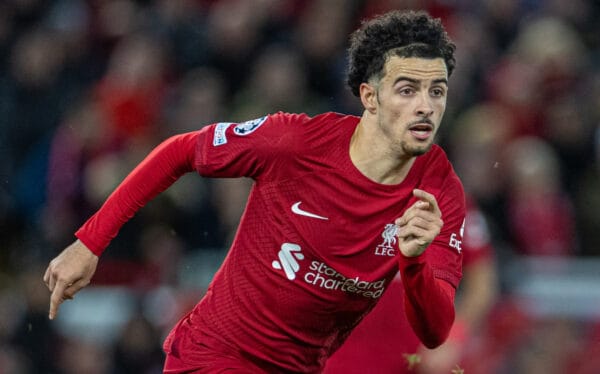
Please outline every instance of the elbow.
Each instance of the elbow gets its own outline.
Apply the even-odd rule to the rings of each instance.
[[[423,330],[419,337],[424,346],[429,349],[433,349],[438,347],[444,343],[448,338],[450,334],[454,320],[454,314],[451,317],[442,321],[433,328],[430,328],[426,330]]]
[[[440,346],[447,340],[449,333],[445,333],[447,334],[441,335],[429,336],[421,340],[424,346],[429,349],[434,349]]]

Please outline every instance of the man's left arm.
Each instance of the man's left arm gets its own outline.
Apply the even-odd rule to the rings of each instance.
[[[405,291],[404,302],[406,315],[415,333],[427,348],[434,348],[440,345],[447,339],[455,317],[454,302],[456,285],[460,276],[460,241],[455,243],[459,248],[455,249],[451,248],[451,240],[446,240],[450,231],[459,231],[464,218],[464,194],[452,210],[448,212],[447,222],[443,222],[440,208],[434,195],[418,189],[414,191],[414,195],[418,200],[395,222],[399,227],[399,243],[401,254],[398,261]],[[440,253],[450,253],[455,261],[448,261],[454,269],[440,269],[433,260]],[[445,231],[440,235],[443,227]]]
[[[455,296],[455,287],[448,282],[435,277],[431,267],[421,256],[410,258],[404,257],[399,260],[400,271],[404,288],[404,305],[407,318],[415,333],[426,347],[435,348],[442,344],[447,338],[455,318],[454,300]]]

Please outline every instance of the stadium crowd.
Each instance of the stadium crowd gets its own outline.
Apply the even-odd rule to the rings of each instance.
[[[522,258],[539,260],[550,280],[565,274],[568,263],[598,263],[600,256],[600,69],[600,2],[596,0],[423,0],[8,0],[0,2],[0,238],[0,373],[161,373],[163,358],[161,343],[172,324],[198,300],[236,227],[250,182],[246,180],[205,180],[193,175],[184,177],[130,220],[103,256],[91,287],[65,306],[57,321],[47,320],[48,292],[41,279],[47,262],[72,241],[74,232],[143,156],[163,138],[219,121],[238,122],[278,111],[316,113],[327,110],[359,114],[360,104],[347,90],[344,79],[346,38],[362,19],[395,8],[425,9],[442,19],[457,46],[457,68],[450,80],[451,96],[437,143],[444,145],[466,189],[487,218],[496,253],[501,293],[463,361],[456,363],[468,373],[600,373],[600,312],[582,313],[574,303],[560,312],[531,309],[514,294],[514,284],[537,266],[514,267]],[[600,280],[584,285],[599,294]]]

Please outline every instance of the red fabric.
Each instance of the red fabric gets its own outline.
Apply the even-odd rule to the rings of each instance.
[[[235,373],[245,374],[267,374],[267,372],[263,371],[249,362],[238,357],[227,355],[228,348],[220,346],[218,341],[212,341],[210,337],[204,336],[202,342],[205,343],[199,345],[196,341],[192,340],[190,331],[193,327],[190,322],[188,314],[181,319],[166,339],[164,346],[167,353],[163,370],[163,374],[215,374],[235,371]],[[222,349],[214,350],[217,346]]]
[[[426,154],[417,158],[405,180],[400,185],[381,185],[367,178],[355,168],[348,154],[349,144],[360,118],[329,113],[314,117],[280,113],[241,124],[218,123],[204,128],[198,132],[176,137],[162,144],[118,187],[98,213],[78,231],[78,236],[97,253],[103,249],[125,221],[156,194],[165,189],[183,173],[195,168],[203,177],[250,177],[256,180],[231,249],[205,295],[185,320],[193,327],[185,331],[186,338],[198,344],[183,346],[177,356],[184,362],[198,363],[205,359],[195,359],[199,351],[229,357],[235,355],[239,362],[248,362],[266,372],[319,372],[330,354],[342,343],[352,329],[375,304],[398,270],[398,245],[382,234],[414,201],[413,188],[421,188],[435,195],[445,222],[442,231],[428,249],[419,266],[404,266],[412,287],[422,287],[434,297],[426,300],[417,295],[409,295],[416,326],[424,326],[418,312],[429,305],[445,304],[443,289],[430,285],[440,278],[456,286],[460,280],[462,254],[449,244],[460,230],[464,216],[464,194],[461,185],[441,147],[435,146]],[[445,318],[432,334],[422,329],[426,338],[434,342],[445,334]],[[182,338],[181,328],[175,328],[165,344],[165,351],[172,352],[172,343]],[[301,210],[314,216],[300,214],[292,208],[301,202]],[[426,312],[424,318],[433,318],[436,312]]]
[[[411,327],[405,314],[404,299],[404,287],[399,277],[396,277],[380,301],[370,314],[356,327],[343,345],[332,356],[327,362],[324,374],[372,374],[384,373],[407,374],[416,372],[409,369],[409,363],[406,355],[414,354],[419,351],[421,344]],[[484,217],[472,200],[467,197],[466,202],[466,212],[465,234],[462,242],[463,268],[476,264],[480,261],[488,261],[493,258],[494,254],[488,227]],[[463,341],[468,338],[468,326],[457,326],[461,321],[455,321],[448,338]],[[487,371],[477,371],[482,373]]]
[[[427,348],[435,348],[444,342],[448,336],[455,318],[454,303],[455,289],[451,284],[434,278],[432,270],[425,262],[421,255],[414,258],[406,258],[400,257],[400,272],[404,289],[404,304],[407,318],[416,334]]]
[[[227,342],[233,342],[243,354],[280,366],[280,371],[293,370],[304,372],[320,371],[327,356],[340,345],[360,318],[371,308],[376,300],[359,294],[357,288],[339,286],[339,280],[355,280],[379,292],[382,281],[387,285],[397,270],[397,256],[379,256],[375,252],[383,242],[382,233],[387,224],[394,222],[414,200],[412,190],[418,186],[436,195],[446,225],[427,251],[426,261],[433,275],[456,285],[460,277],[461,254],[449,245],[451,236],[459,232],[464,218],[464,195],[459,182],[442,150],[436,145],[425,155],[417,159],[405,181],[398,185],[380,185],[368,179],[357,170],[348,156],[350,140],[359,118],[328,113],[317,117],[280,114],[270,116],[258,126],[219,124],[205,129],[196,168],[204,176],[250,176],[256,181],[234,243],[224,264],[215,277],[210,291],[191,315],[194,324]],[[284,241],[299,245],[302,258],[293,280],[288,280],[283,270],[273,271]],[[289,208],[300,200],[303,208],[329,220],[309,219],[293,214]],[[252,129],[252,133],[237,134],[235,130]],[[253,274],[261,274],[260,280]]]
[[[408,356],[416,354],[420,343],[419,339],[413,331],[405,315],[403,299],[404,290],[399,275],[390,284],[384,295],[372,311],[353,331],[346,342],[333,355],[327,362],[324,374],[375,374],[384,373],[407,374],[412,372],[408,370]]]

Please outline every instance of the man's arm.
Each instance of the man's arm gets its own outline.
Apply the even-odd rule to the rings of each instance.
[[[420,350],[421,358],[421,364],[419,368],[419,373],[449,373],[463,358],[464,351],[468,343],[471,333],[477,334],[497,296],[496,275],[495,264],[493,258],[485,258],[464,267],[464,276],[461,284],[462,293],[456,307],[456,319],[452,327],[448,338],[444,344],[434,350],[424,349]]]
[[[403,258],[399,260],[404,292],[404,305],[407,318],[415,333],[426,347],[433,348],[440,346],[447,339],[455,317],[454,303],[455,289],[449,282],[434,277],[431,267],[420,256],[415,258]]]
[[[435,348],[444,342],[447,338],[455,316],[454,305],[455,289],[451,284],[434,276],[432,268],[428,265],[422,254],[440,232],[443,225],[440,208],[434,196],[424,191],[416,189],[413,193],[419,200],[406,210],[404,214],[396,222],[399,228],[399,246],[402,254],[399,258],[399,266],[405,292],[404,303],[407,317],[414,331],[424,345],[430,348]]]
[[[59,306],[64,300],[71,299],[81,289],[89,283],[95,271],[99,256],[117,234],[121,227],[142,207],[153,198],[173,184],[177,179],[187,172],[193,171],[198,132],[176,135],[168,139],[155,148],[124,180],[108,198],[102,206],[75,234],[79,238],[51,261],[44,275],[44,281],[52,293],[50,301],[49,319],[53,319],[57,314]]]

